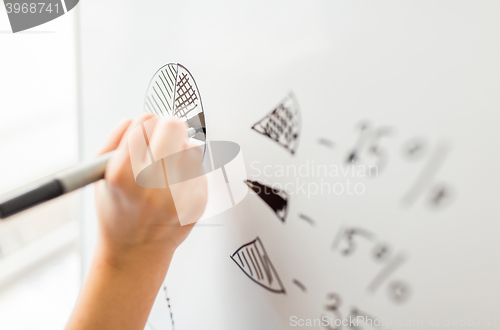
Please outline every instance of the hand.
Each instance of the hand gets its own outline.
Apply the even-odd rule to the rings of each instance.
[[[196,221],[202,214],[206,205],[207,193],[206,178],[202,175],[198,176],[195,181],[175,187],[175,205],[172,196],[172,192],[165,181],[165,188],[143,188],[136,183],[131,163],[128,138],[135,128],[147,122],[152,133],[149,140],[153,155],[164,154],[160,158],[183,151],[178,163],[171,164],[167,178],[171,173],[175,176],[189,168],[189,174],[198,167],[201,172],[201,151],[188,141],[186,135],[186,125],[176,120],[158,120],[149,115],[144,115],[134,121],[126,120],[117,127],[98,154],[102,154],[117,149],[116,153],[108,163],[105,174],[105,179],[95,184],[95,197],[99,226],[99,237],[93,261],[76,305],[66,329],[143,329],[155,298],[165,277],[172,257],[175,250],[191,231],[193,224],[181,226],[179,222],[179,215],[187,224]]]
[[[98,182],[95,186],[95,197],[97,212],[100,223],[100,236],[106,248],[119,258],[122,253],[131,249],[151,247],[155,253],[164,253],[171,254],[187,236],[194,225],[181,226],[179,222],[181,216],[184,224],[196,221],[203,214],[207,196],[206,180],[203,175],[196,179],[196,184],[179,188],[190,191],[176,191],[176,196],[186,196],[182,202],[177,197],[174,205],[170,188],[143,188],[136,183],[130,159],[145,156],[140,154],[141,150],[133,150],[130,155],[129,135],[139,132],[142,136],[141,125],[145,124],[151,133],[149,144],[156,159],[177,153],[184,150],[182,162],[176,168],[167,170],[167,178],[175,174],[185,172],[188,165],[195,165],[197,171],[202,171],[201,167],[202,155],[201,150],[188,140],[186,134],[187,125],[174,119],[159,119],[151,115],[145,115],[130,123],[122,123],[105,144],[99,154],[106,153],[118,147],[117,153],[109,162],[106,169],[105,180]]]

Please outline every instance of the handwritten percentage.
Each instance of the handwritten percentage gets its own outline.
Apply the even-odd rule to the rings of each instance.
[[[427,203],[434,208],[442,207],[449,203],[453,196],[452,190],[448,185],[441,183],[434,183],[435,178],[450,151],[450,147],[444,143],[439,143],[432,153],[421,171],[412,185],[404,195],[402,199],[402,204],[409,206],[413,205],[418,198],[425,192],[427,192]],[[403,155],[407,160],[414,161],[419,161],[429,154],[429,148],[426,142],[421,139],[412,139],[403,146]]]
[[[385,266],[373,279],[368,286],[367,290],[372,293],[375,293],[380,286],[405,262],[406,258],[403,254],[398,254],[391,260],[387,262]],[[388,290],[389,295],[393,301],[400,303],[406,301],[409,297],[409,287],[403,282],[398,280],[394,280],[389,283]]]

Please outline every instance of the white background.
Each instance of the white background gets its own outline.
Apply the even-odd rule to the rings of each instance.
[[[82,72],[84,157],[90,158],[112,127],[122,118],[137,116],[142,110],[144,96],[151,76],[164,64],[177,61],[187,67],[195,78],[204,102],[209,139],[235,141],[241,146],[250,179],[295,182],[295,178],[263,177],[249,171],[252,161],[273,165],[286,164],[342,164],[357,138],[356,124],[369,119],[375,127],[390,126],[394,133],[380,142],[389,157],[387,166],[378,178],[357,178],[367,187],[364,195],[292,195],[287,220],[282,224],[264,203],[253,194],[235,208],[209,221],[223,226],[198,226],[177,253],[167,279],[177,329],[264,329],[289,328],[289,317],[316,318],[325,312],[328,293],[337,292],[342,298],[341,314],[346,317],[353,306],[377,318],[401,319],[488,316],[500,322],[498,242],[500,185],[499,146],[500,28],[499,24],[500,4],[493,1],[348,1],[287,1],[217,2],[109,1],[86,0],[82,2]],[[401,156],[401,147],[412,137],[424,138],[432,149],[441,141],[449,141],[451,150],[433,182],[444,182],[451,186],[456,197],[448,207],[435,211],[428,208],[423,195],[411,208],[404,208],[399,201],[423,168],[423,163],[410,163]],[[411,298],[404,304],[396,305],[388,298],[386,281],[377,292],[370,294],[365,288],[383,266],[370,259],[371,244],[361,241],[358,251],[346,258],[330,247],[341,226],[364,228],[374,233],[378,240],[407,255],[407,260],[389,280],[404,280],[411,287]],[[288,92],[294,90],[301,108],[302,130],[296,156],[249,128],[274,108]],[[229,257],[240,246],[259,236],[287,290],[287,295],[272,294],[248,279]],[[95,218],[89,189],[85,209],[85,259],[87,267],[95,237]],[[318,144],[319,137],[336,142],[332,151]],[[314,228],[299,218],[302,212],[318,223]],[[306,294],[291,282],[297,278],[308,287]],[[316,182],[319,178],[299,177],[299,182]],[[345,179],[333,177],[332,184]],[[164,321],[170,317],[164,309]]]

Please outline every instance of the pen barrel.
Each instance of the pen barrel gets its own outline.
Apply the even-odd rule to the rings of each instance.
[[[105,170],[108,160],[114,155],[116,151],[112,151],[84,164],[76,166],[63,172],[56,176],[56,179],[60,181],[63,188],[63,192],[66,193],[76,190],[94,182],[98,181],[104,178]]]
[[[112,150],[111,152],[104,154],[89,162],[76,166],[56,175],[55,178],[37,187],[8,200],[0,203],[0,219],[5,218],[34,206],[83,187],[87,185],[100,180],[104,178],[106,166],[111,157],[117,152]],[[187,129],[187,136],[191,139],[198,131],[191,127]]]
[[[63,188],[59,180],[52,180],[40,186],[22,194],[16,197],[10,199],[4,202],[0,203],[0,219],[2,219],[18,213],[31,207],[42,203],[57,197],[64,193]]]
[[[115,150],[86,163],[67,170],[59,174],[53,179],[37,187],[8,200],[0,203],[0,219],[6,218],[22,211],[80,188],[104,178],[106,165],[110,158],[114,155]]]

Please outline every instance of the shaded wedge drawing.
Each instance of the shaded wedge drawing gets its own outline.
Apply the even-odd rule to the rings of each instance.
[[[268,137],[286,149],[292,154],[294,155],[298,146],[300,131],[300,113],[298,103],[293,93],[288,94],[280,104],[267,115],[258,122],[253,125],[252,129],[263,135]]]
[[[265,202],[270,206],[278,218],[283,222],[285,222],[288,210],[288,195],[286,192],[270,187],[257,181],[247,180],[245,182],[249,188],[250,188]]]
[[[267,254],[263,245],[259,237],[256,238],[256,239],[240,247],[231,257],[231,258],[250,279],[261,286],[272,292],[285,294],[285,290],[279,277]]]

